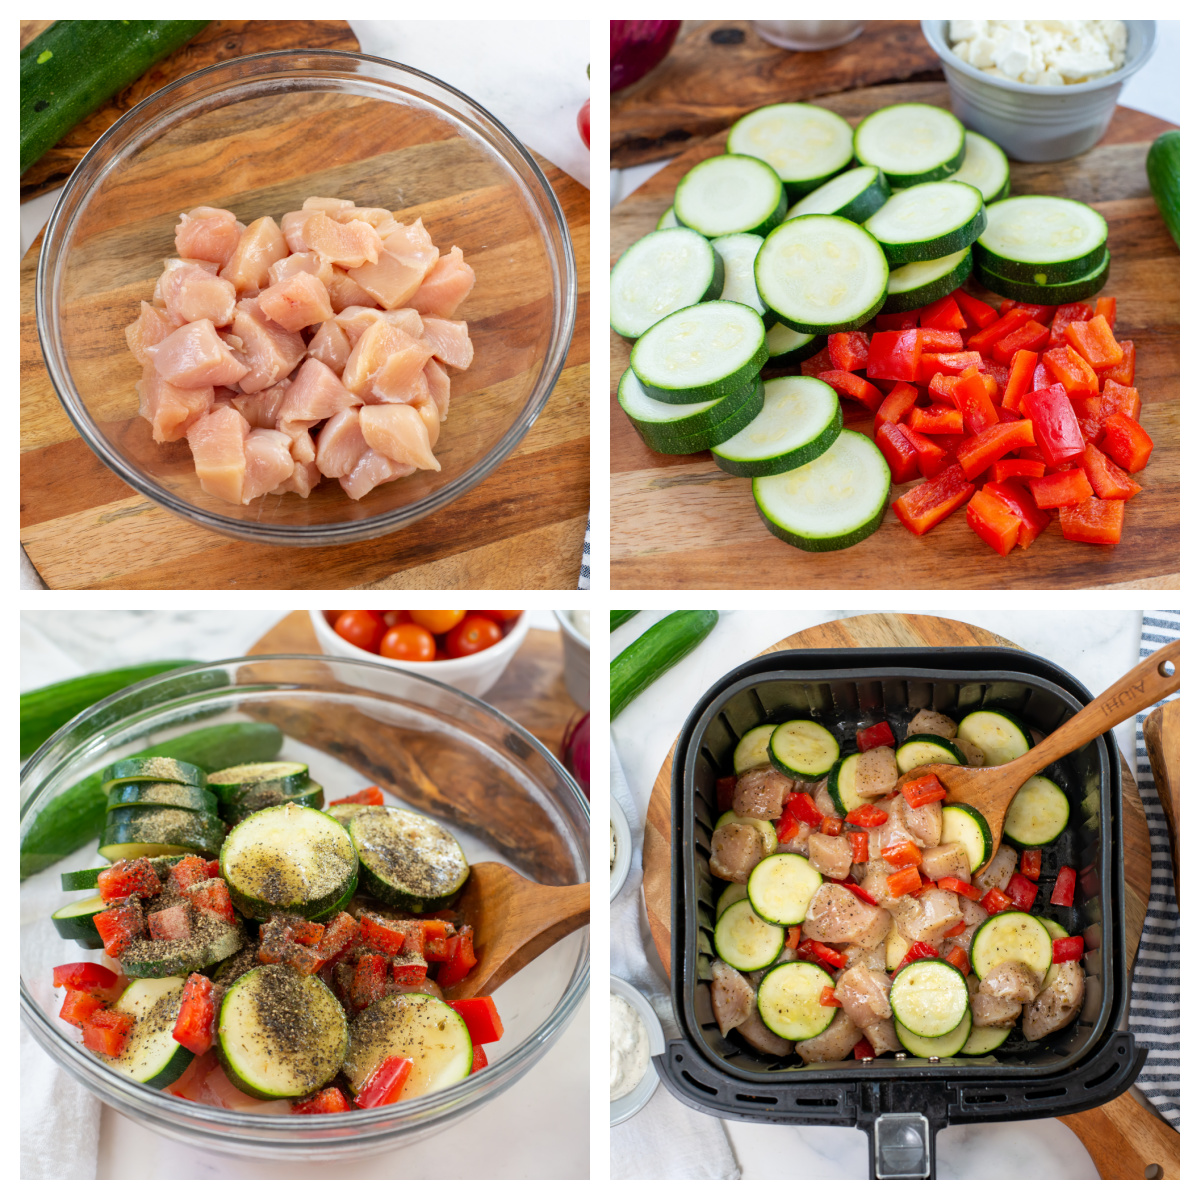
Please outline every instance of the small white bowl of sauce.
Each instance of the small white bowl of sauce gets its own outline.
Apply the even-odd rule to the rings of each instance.
[[[665,1052],[665,1039],[660,1021],[648,1000],[633,986],[614,976],[610,976],[610,1127],[630,1119],[648,1103],[658,1086],[659,1078],[651,1059]]]

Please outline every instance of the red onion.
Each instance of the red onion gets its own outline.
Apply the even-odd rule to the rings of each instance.
[[[667,56],[680,29],[681,21],[634,20],[630,21],[610,21],[610,91],[616,91],[635,83],[648,73]]]
[[[585,713],[569,722],[563,736],[560,752],[564,765],[590,800],[590,713]]]

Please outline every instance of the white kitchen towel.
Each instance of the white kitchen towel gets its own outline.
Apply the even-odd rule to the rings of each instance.
[[[737,1179],[741,1175],[722,1123],[679,1102],[661,1084],[645,1109],[610,1132],[611,1179]],[[621,806],[630,827],[633,850],[629,875],[610,909],[610,973],[632,984],[649,1000],[662,1023],[667,1040],[680,1036],[672,1010],[668,981],[652,945],[642,895],[642,841],[646,815],[634,803],[614,744],[610,743],[610,791],[612,802]]]
[[[585,532],[579,578],[577,586],[578,590],[590,590],[590,514],[589,516]]]
[[[1148,1056],[1136,1083],[1165,1120],[1178,1129],[1180,1121],[1180,932],[1179,913],[1166,823],[1156,789],[1145,743],[1143,725],[1146,712],[1136,718],[1136,778],[1150,833],[1152,864],[1151,894],[1133,977],[1129,1026],[1139,1044],[1148,1047]],[[1143,613],[1140,658],[1147,657],[1181,636],[1179,611],[1147,611]],[[1160,703],[1179,698],[1177,693]]]

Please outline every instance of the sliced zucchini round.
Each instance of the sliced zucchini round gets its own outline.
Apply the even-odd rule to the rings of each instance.
[[[773,724],[765,724],[754,727],[741,737],[734,751],[733,764],[735,774],[739,775],[754,768],[770,765],[769,748],[770,738],[777,726]]]
[[[897,1024],[922,1038],[939,1038],[956,1031],[969,1011],[969,994],[964,976],[955,967],[941,959],[920,959],[900,969],[892,982],[889,998]]]
[[[147,805],[111,809],[106,815],[105,827],[101,837],[100,854],[111,859],[110,852],[114,846],[137,844],[164,847],[183,847],[214,858],[220,850],[225,836],[225,825],[220,819],[204,812]],[[140,856],[150,857],[172,852],[160,849]]]
[[[786,932],[782,927],[762,920],[755,912],[750,899],[735,900],[718,916],[713,935],[714,947],[718,956],[730,966],[742,971],[761,970],[774,962],[783,948]]]
[[[993,842],[990,828],[981,813],[973,807],[963,804],[943,805],[941,844],[956,843],[963,845],[967,853],[970,872],[974,874],[991,858]]]
[[[800,103],[780,103],[759,108],[739,119],[730,129],[726,149],[732,155],[749,155],[767,162],[781,178],[791,200],[806,195],[845,169],[853,159],[853,131],[848,122],[839,115],[818,106]]]
[[[923,1037],[912,1032],[897,1019],[894,1023],[897,1038],[907,1052],[917,1057],[943,1059],[952,1057],[962,1052],[970,1036],[972,1028],[972,1019],[968,1004],[968,1010],[956,1028],[951,1032],[935,1038]]]
[[[837,1007],[821,1005],[820,1000],[824,988],[834,988],[834,980],[828,972],[816,964],[801,961],[782,964],[769,971],[760,982],[757,998],[758,1012],[764,1024],[776,1035],[790,1041],[805,1041],[817,1036],[831,1024],[837,1013]]]
[[[181,977],[166,978],[137,980],[128,987],[113,1006],[113,1010],[133,1016],[134,1023],[121,1055],[115,1058],[102,1056],[102,1061],[114,1070],[150,1087],[160,1090],[178,1080],[195,1055],[174,1040],[173,1033],[186,980]]]
[[[904,740],[896,749],[897,771],[902,775],[920,766],[943,763],[966,765],[966,757],[961,750],[950,741],[937,735],[927,734],[913,736]]]
[[[324,810],[326,815],[338,821],[345,826],[356,816],[377,806],[357,804],[336,804]]]
[[[1065,792],[1046,776],[1035,775],[1027,781],[1015,795],[1006,814],[1003,831],[1008,840],[1021,847],[1037,847],[1053,843],[1067,826],[1070,816],[1070,804]]]
[[[856,775],[858,762],[861,757],[861,753],[853,752],[840,760],[830,773],[827,783],[830,796],[839,815],[844,817],[861,806],[870,802],[869,798],[858,794],[856,788]]]
[[[883,173],[875,166],[860,166],[844,172],[802,198],[787,211],[785,220],[804,215],[821,214],[837,216],[861,224],[884,204],[891,193]]]
[[[137,939],[121,954],[121,968],[129,978],[154,979],[176,976],[186,976],[195,971],[202,971],[232,956],[245,946],[245,937],[240,923],[231,925],[213,916],[198,911],[193,914],[193,932],[188,938],[179,940]]]
[[[1051,936],[1046,927],[1038,918],[1025,912],[1010,910],[993,915],[980,924],[972,939],[970,951],[971,966],[976,976],[982,981],[993,968],[1004,962],[1012,960],[1025,963],[1042,979],[1052,964]]]
[[[980,193],[970,185],[946,181],[921,184],[894,195],[872,216],[865,222],[863,228],[879,242],[890,266],[935,260],[971,247],[986,226],[987,218]]]
[[[1005,1042],[1012,1031],[1011,1027],[991,1026],[978,1026],[972,1028],[969,1036],[959,1053],[965,1056],[978,1056],[991,1054]]]
[[[223,819],[233,826],[255,812],[289,803],[320,810],[324,802],[324,788],[316,782],[308,781],[294,792],[275,782],[262,782],[251,787],[237,800],[224,800],[220,802],[220,812]]]
[[[784,853],[767,855],[751,871],[747,883],[748,898],[757,915],[764,920],[776,925],[789,926],[799,925],[804,921],[812,897],[824,881],[820,873],[812,868],[807,858],[797,854]]]
[[[720,815],[714,826],[714,831],[730,824],[748,825],[756,829],[763,838],[764,853],[768,855],[775,853],[779,844],[774,824],[770,821],[752,817],[740,815],[732,811],[728,811]]]
[[[986,205],[1004,198],[1008,193],[1010,176],[1008,160],[1003,150],[994,142],[971,130],[965,130],[966,153],[962,164],[952,175],[947,177],[949,181],[961,182],[976,187],[980,192]]]
[[[767,328],[766,343],[768,355],[768,366],[782,368],[796,365],[810,358],[826,345],[826,339],[813,334],[799,332],[777,322]]]
[[[965,130],[957,118],[944,109],[917,103],[906,103],[879,109],[862,120],[854,133],[854,153],[859,163],[875,166],[882,170],[892,188],[909,188],[925,182],[943,180],[962,167],[966,153]]]
[[[109,811],[124,808],[132,808],[146,805],[182,809],[206,814],[216,817],[218,813],[218,799],[211,790],[181,784],[152,782],[147,783],[121,784],[114,787],[108,796],[107,807]]]
[[[231,1083],[248,1095],[263,1099],[291,1099],[312,1095],[330,1083],[344,1065],[350,1041],[345,1011],[327,985],[316,975],[302,975],[286,965],[266,965],[250,970],[235,981],[221,1003],[217,1031],[217,1055]]]
[[[104,943],[94,924],[94,916],[106,908],[106,903],[99,895],[70,902],[52,914],[52,921],[59,936],[67,940],[73,940],[90,949],[102,949]]]
[[[136,858],[153,858],[167,856],[181,857],[198,853],[192,847],[176,845],[152,843],[104,843],[103,839],[97,851],[112,862]]]
[[[1046,917],[1038,917],[1038,919],[1046,929],[1052,941],[1071,936],[1066,928],[1056,921]],[[1052,962],[1042,982],[1042,991],[1052,986],[1059,971],[1059,964]]]
[[[650,449],[663,454],[686,454],[708,449],[721,440],[749,424],[762,409],[764,394],[762,379],[754,378],[746,390],[695,404],[666,403],[647,394],[631,368],[625,371],[618,386],[618,402],[639,435]]]
[[[350,821],[349,834],[358,857],[363,886],[380,900],[410,912],[418,913],[450,907],[467,881],[471,869],[457,840],[439,823],[418,813],[391,807],[375,807]]]
[[[975,255],[973,270],[975,277],[981,286],[1003,297],[1022,303],[1046,304],[1055,306],[1087,299],[1099,292],[1107,282],[1110,265],[1110,256],[1106,249],[1100,265],[1094,271],[1075,282],[1043,285],[1012,280],[994,272],[980,262],[978,254]]]
[[[660,230],[679,227],[679,223],[675,215],[673,206],[667,209],[660,217],[655,229]]]
[[[990,204],[987,209],[987,228],[978,238],[976,257],[980,266],[1009,280],[1039,285],[1073,283],[1095,271],[1105,257],[1108,228],[1104,217],[1086,204],[1059,196],[1021,195]]]
[[[831,732],[816,722],[804,719],[797,719],[782,723],[775,728],[768,742],[768,751],[771,763],[782,773],[799,782],[815,782],[825,777],[832,769],[841,753],[837,740]]]
[[[711,448],[714,463],[727,473],[744,477],[759,477],[791,471],[821,456],[834,444],[842,430],[841,404],[835,390],[822,380],[803,376],[782,376],[765,382],[763,409],[740,432]]]
[[[683,308],[720,296],[725,274],[723,261],[706,238],[690,229],[676,228],[656,231],[641,238],[626,250],[613,267],[610,277],[610,325],[620,336],[635,340],[664,317]]]
[[[783,183],[773,168],[761,159],[739,154],[728,154],[707,159],[696,165],[680,180],[675,193],[674,210],[680,225],[693,229],[709,239],[736,233],[766,234],[781,221],[787,205]]]
[[[748,898],[747,886],[742,883],[730,883],[722,892],[716,901],[715,916],[718,920],[726,909],[736,902]]]
[[[122,759],[105,768],[101,776],[101,787],[107,795],[119,784],[149,782],[173,782],[201,788],[205,787],[207,777],[201,769],[189,763],[165,756],[144,756]]]
[[[971,273],[973,261],[970,246],[962,250],[928,262],[912,262],[897,268],[889,273],[887,298],[882,310],[885,314],[910,311],[923,307],[947,296],[964,283]]]
[[[761,314],[765,314],[765,307],[757,293],[754,277],[754,263],[764,238],[754,234],[730,234],[715,239],[710,243],[724,264],[724,281],[719,298],[747,305]]]
[[[226,768],[208,776],[208,788],[221,801],[237,800],[259,784],[272,783],[283,789],[293,792],[302,790],[308,782],[309,770],[307,765],[299,762],[272,761],[257,763],[248,763]]]
[[[1003,765],[1025,754],[1032,748],[1033,742],[1030,732],[1024,724],[1009,713],[996,710],[977,710],[964,717],[959,724],[959,737],[975,744],[983,753],[986,766]]]

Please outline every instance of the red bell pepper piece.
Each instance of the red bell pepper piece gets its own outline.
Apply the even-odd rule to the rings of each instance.
[[[226,882],[221,878],[205,879],[202,884],[188,893],[188,897],[196,908],[205,910],[229,924],[235,924],[237,920]]]
[[[387,971],[387,961],[383,956],[374,954],[362,954],[356,963],[353,977],[349,986],[349,998],[353,1008],[362,1009],[382,998],[385,994]]]
[[[827,816],[823,818],[820,829],[820,833],[826,836],[840,836],[842,832],[844,821],[840,818]]]
[[[423,958],[419,961],[398,959],[393,962],[392,967],[393,978],[396,983],[406,985],[415,985],[423,983],[428,976],[428,965]]]
[[[1044,476],[1046,468],[1045,463],[1021,459],[1003,459],[993,464],[988,470],[987,475],[988,482],[1001,483],[1014,479],[1040,478]]]
[[[876,427],[874,441],[887,462],[894,483],[912,482],[921,476],[919,454],[901,427],[888,421]]]
[[[1100,390],[1100,385],[1094,370],[1069,345],[1046,351],[1041,357],[1041,363],[1057,383],[1062,386],[1071,400],[1079,400],[1087,396],[1097,394]]]
[[[1102,383],[1108,380],[1127,386],[1133,386],[1135,379],[1136,351],[1133,341],[1122,341],[1118,343],[1122,350],[1122,360],[1117,366],[1103,369],[1097,372],[1098,377]]]
[[[108,902],[133,897],[151,898],[162,892],[162,883],[148,858],[138,858],[118,862],[100,872],[97,882],[101,898]]]
[[[1136,482],[1094,445],[1089,444],[1085,447],[1081,460],[1081,465],[1096,496],[1102,499],[1129,500],[1142,489]]]
[[[897,381],[884,399],[875,414],[875,429],[877,430],[886,422],[899,425],[912,410],[918,397],[917,389],[908,383]]]
[[[975,485],[969,482],[960,466],[950,466],[932,479],[911,489],[893,502],[892,507],[900,520],[910,531],[919,536],[927,532],[968,500],[975,490]]]
[[[1058,964],[1060,963],[1078,961],[1082,958],[1085,948],[1084,938],[1078,935],[1071,937],[1052,939],[1052,963]]]
[[[805,938],[797,948],[802,952],[812,956],[838,969],[845,967],[847,960],[847,956],[827,945],[814,939]]]
[[[988,482],[982,491],[1008,507],[1011,512],[1019,518],[1021,524],[1017,537],[1017,545],[1024,549],[1028,548],[1050,523],[1051,517],[1049,513],[1038,508],[1031,495],[1021,484],[1007,480],[995,483]],[[1044,464],[1015,460],[1021,465],[1044,470]],[[1005,462],[1000,462],[995,467],[1002,467]]]
[[[1029,479],[1028,487],[1038,507],[1043,509],[1054,508],[1063,508],[1078,504],[1091,497],[1092,489],[1082,469],[1074,468],[1069,470],[1056,472],[1039,479]]]
[[[963,351],[962,334],[953,330],[923,327],[921,331],[921,353],[940,353],[959,352]]]
[[[406,932],[402,922],[394,921],[381,917],[364,914],[360,920],[359,929],[363,942],[368,946],[386,955],[394,955],[403,951],[406,941]]]
[[[88,992],[93,995],[109,992],[121,979],[115,972],[99,964],[88,962],[79,962],[54,966],[53,971],[53,986]]]
[[[472,1063],[470,1074],[473,1074],[489,1066],[487,1058],[482,1046],[474,1045]]]
[[[378,787],[370,786],[360,791],[329,803],[329,808],[341,804],[378,805],[384,805],[384,799],[382,791]]]
[[[88,992],[80,990],[67,990],[59,1015],[62,1020],[81,1028],[92,1015],[106,1006],[104,1001]]]
[[[832,987],[825,986],[822,990],[819,996],[819,1002],[820,1006],[827,1007],[842,1008],[841,1002],[837,997]]]
[[[845,372],[859,371],[866,367],[869,356],[869,342],[867,336],[857,331],[833,333],[828,339],[827,346],[831,358],[836,369]]]
[[[1008,505],[983,491],[978,491],[967,504],[966,515],[968,526],[991,548],[1002,556],[1007,556],[1018,543],[1022,525],[1021,519]]]
[[[958,434],[963,432],[963,415],[954,404],[938,400],[923,408],[914,408],[909,417],[909,425],[913,430],[927,435]]]
[[[1020,873],[1028,879],[1035,882],[1040,878],[1042,853],[1040,849],[1027,850],[1022,851],[1020,863]]]
[[[807,793],[793,792],[788,794],[785,800],[785,808],[800,822],[813,827],[819,827],[823,819],[823,815]]]
[[[1030,310],[1021,306],[1014,306],[1006,311],[995,321],[982,328],[968,339],[966,344],[969,349],[991,356],[997,343],[1030,321]]]
[[[1047,465],[1058,467],[1073,461],[1082,453],[1085,443],[1080,431],[1077,418],[1067,393],[1059,383],[1049,388],[1028,394],[1023,398],[1027,413],[1031,422],[1036,443]]]
[[[929,400],[933,402],[940,402],[944,404],[954,405],[955,391],[959,376],[937,373],[929,381],[927,387]]]
[[[1036,445],[1032,422],[1027,420],[998,423],[971,436],[958,447],[957,455],[964,477],[969,480],[978,476],[994,463],[1014,450]]]
[[[887,822],[887,813],[871,804],[867,803],[856,808],[849,813],[845,819],[846,823],[863,828],[872,828]]]
[[[968,957],[963,949],[958,946],[953,946],[943,955],[943,959],[958,970],[965,976],[970,973],[970,963]]]
[[[394,1103],[400,1100],[404,1086],[413,1066],[413,1059],[399,1056],[387,1056],[373,1071],[355,1097],[355,1103],[360,1108],[374,1108]]]
[[[1119,411],[1107,417],[1105,423],[1105,434],[1099,445],[1099,449],[1126,471],[1135,472],[1142,470],[1148,463],[1154,444],[1141,424]]]
[[[158,940],[182,940],[188,938],[191,932],[191,919],[189,906],[182,904],[151,912],[148,917],[148,926],[151,939]]]
[[[967,322],[963,316],[953,296],[949,295],[942,299],[934,302],[920,310],[920,323],[922,328],[956,331],[966,328]]]
[[[1090,320],[1073,322],[1068,325],[1066,333],[1067,341],[1094,370],[1102,370],[1117,367],[1123,359],[1122,348],[1113,335],[1112,328],[1103,316],[1095,316]]]
[[[100,1009],[90,1015],[85,1021],[82,1027],[84,1046],[94,1052],[113,1057],[119,1057],[125,1047],[134,1024],[134,1018],[131,1014],[105,1009]]]
[[[852,853],[852,863],[865,863],[869,861],[869,834],[864,830],[850,831],[848,835]]]
[[[193,973],[187,978],[172,1036],[180,1044],[197,1055],[203,1054],[214,1045],[213,1033],[216,1014],[214,986],[211,980],[201,974]]]
[[[1029,390],[1038,361],[1038,354],[1032,350],[1022,349],[1015,352],[1010,362],[1009,378],[1003,394],[1002,407],[1018,412],[1020,402]]]
[[[1030,319],[1049,327],[1056,312],[1056,305],[1040,305],[1022,301],[1019,306],[1026,310]]]
[[[798,925],[789,927],[785,940],[785,946],[790,950],[796,950],[800,942],[802,934],[801,926]]]
[[[921,356],[921,335],[919,330],[910,328],[898,331],[879,331],[871,339],[866,373],[869,378],[912,382],[917,379]]]
[[[169,868],[169,877],[178,891],[186,891],[195,884],[203,882],[211,877],[208,872],[208,863],[198,856],[190,855],[185,857],[178,863]]]
[[[1057,308],[1051,326],[1051,331],[1047,348],[1055,348],[1069,344],[1067,340],[1067,329],[1070,323],[1080,321],[1090,321],[1094,315],[1092,307],[1085,302],[1079,302],[1062,305]]]
[[[1001,401],[1002,390],[1001,378],[985,371],[982,365],[977,371],[989,398],[994,406]],[[1007,381],[1007,371],[1004,372],[1003,381]],[[970,367],[964,375],[976,369]]]
[[[1099,297],[1096,302],[1094,315],[1103,317],[1111,329],[1115,329],[1116,309],[1116,297]]]
[[[468,1033],[474,1044],[487,1044],[499,1040],[503,1035],[504,1030],[493,999],[489,997],[476,997],[464,1000],[449,1001],[450,1007],[454,1009],[467,1025]]]
[[[882,745],[895,746],[895,739],[891,727],[887,721],[881,721],[871,726],[856,731],[856,742],[858,750],[862,752]]]
[[[857,401],[874,412],[882,402],[883,396],[879,389],[860,376],[836,369],[821,373],[816,377],[833,387],[839,396]]]
[[[332,1086],[325,1089],[308,1099],[292,1102],[291,1111],[297,1114],[322,1114],[352,1111],[352,1106],[340,1088]]]
[[[955,389],[954,401],[962,414],[964,429],[971,434],[976,434],[987,428],[996,424],[998,420],[994,404],[985,383],[985,378],[977,372],[965,373],[959,377]]]
[[[923,887],[923,882],[919,871],[916,866],[909,865],[896,872],[888,877],[886,883],[889,894],[894,897],[900,897],[917,891]]]
[[[448,960],[450,956],[450,943],[452,938],[426,938],[424,948],[424,956],[427,962],[432,962],[442,963]]]
[[[904,429],[905,435],[917,451],[921,473],[927,479],[932,479],[948,466],[953,465],[954,460],[945,447],[905,425]]]
[[[880,331],[899,331],[917,328],[919,324],[919,309],[893,314],[878,314],[873,320],[876,329]]]
[[[1038,890],[1036,885],[1020,873],[1013,873],[1007,888],[1007,893],[1012,901],[1014,907],[1028,913],[1037,897]]]
[[[360,931],[358,922],[347,913],[343,912],[336,915],[326,927],[323,935],[316,948],[318,956],[323,963],[331,963],[337,960],[348,950],[358,943]]]
[[[865,1060],[872,1060],[875,1056],[875,1051],[869,1040],[864,1036],[855,1045],[853,1049],[853,1054],[855,1059],[860,1061]]]
[[[978,902],[982,894],[981,890],[973,885],[951,876],[943,877],[937,881],[937,887],[942,890],[951,891],[973,901]]]
[[[736,775],[717,779],[716,796],[718,812],[724,812],[732,809],[736,788]]]
[[[1066,539],[1090,544],[1113,545],[1120,543],[1123,526],[1124,502],[1120,500],[1089,498],[1075,506],[1060,508],[1060,523],[1063,535]]]
[[[922,353],[918,367],[917,383],[928,384],[935,374],[958,375],[973,365],[977,370],[982,366],[983,358],[979,351],[965,350],[957,352]]]
[[[905,840],[887,847],[881,851],[881,856],[891,865],[898,868],[910,866],[919,866],[922,861],[921,851],[914,842]]]
[[[114,904],[93,916],[93,922],[104,943],[105,952],[111,958],[119,958],[135,939],[144,937],[146,933],[145,921],[136,901],[127,901]]]
[[[827,345],[804,361],[801,365],[801,375],[815,377],[821,373],[836,369]]]
[[[1035,320],[1028,320],[1025,324],[997,341],[992,347],[991,356],[1001,363],[1008,364],[1016,351],[1022,349],[1041,351],[1045,347],[1049,337],[1049,328]]]
[[[934,959],[938,957],[936,947],[928,942],[916,941],[909,948],[896,967],[897,972],[913,962],[926,959]],[[892,875],[889,879],[896,877]]]
[[[464,980],[477,963],[473,937],[473,927],[464,924],[457,935],[449,939],[449,955],[447,961],[440,967],[437,982],[444,989],[449,988]]]
[[[991,888],[981,897],[980,904],[992,915],[1007,910],[1013,906],[1011,898],[1006,893],[995,888]]]
[[[965,932],[967,927],[965,921],[961,921],[944,932],[942,936],[942,940],[947,940],[958,936]]]
[[[785,808],[784,812],[774,821],[777,839],[782,844],[790,843],[800,835],[800,824],[794,815]]]
[[[877,906],[877,901],[873,896],[851,880],[847,879],[846,880],[834,881],[839,883],[859,899],[871,906]],[[861,836],[868,836],[864,834]]]
[[[985,329],[999,319],[999,315],[995,309],[983,301],[971,296],[960,288],[951,293],[956,302],[970,324],[977,329]]]
[[[1088,397],[1073,403],[1078,417],[1082,420],[1090,418],[1097,418],[1102,422],[1115,412],[1122,412],[1135,421],[1140,421],[1141,405],[1139,390],[1135,387],[1130,387],[1106,380],[1100,395]]]
[[[900,789],[906,803],[913,809],[932,803],[943,800],[947,794],[940,780],[936,774],[931,773],[925,776],[903,783]]]

